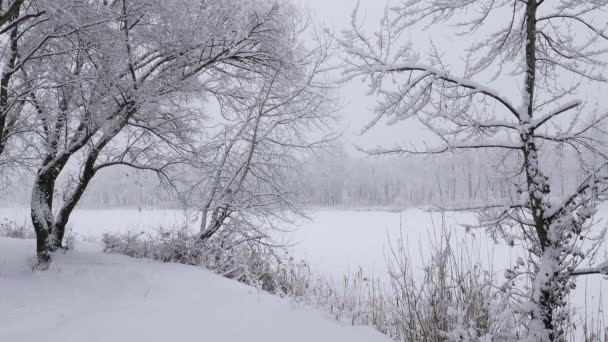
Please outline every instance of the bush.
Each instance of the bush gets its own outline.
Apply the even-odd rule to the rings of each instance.
[[[203,242],[186,229],[160,230],[153,234],[135,233],[117,234],[104,234],[102,240],[104,247],[104,252],[121,254],[137,258],[149,258],[162,261],[201,266],[213,271],[227,278],[258,287],[268,292],[284,296],[298,296],[305,291],[306,276],[310,273],[305,263],[295,263],[284,250],[273,246],[257,239],[250,239],[240,240],[235,236],[221,234]]]
[[[102,242],[104,246],[104,252],[122,254],[132,257],[139,258],[149,258],[159,260],[163,262],[172,262],[190,265],[199,265],[201,258],[201,249],[194,244],[195,239],[189,237],[186,231],[181,230],[179,231],[159,231],[157,236],[131,232],[121,235],[104,234],[102,238]]]
[[[492,273],[484,270],[480,262],[471,256],[467,242],[463,241],[453,244],[448,233],[444,231],[439,241],[431,241],[431,258],[423,266],[423,277],[417,281],[413,271],[413,267],[401,240],[395,246],[391,246],[390,265],[390,288],[387,292],[387,309],[390,314],[391,321],[389,334],[403,341],[514,341],[517,326],[509,312],[509,307],[495,287],[496,281]]]
[[[0,222],[0,237],[5,237],[19,239],[35,239],[36,235],[34,230],[32,226],[28,225],[17,225],[14,221],[5,220],[5,222]],[[74,244],[75,237],[72,231],[71,227],[68,226],[65,233],[64,238],[64,250],[71,250]]]
[[[4,222],[0,222],[0,236],[5,237],[19,239],[35,239],[35,234],[32,228],[28,226],[24,225],[18,225],[12,221],[5,220]]]
[[[432,260],[424,268],[425,278],[416,282],[403,245],[399,242],[392,250],[390,266],[390,276],[388,284],[365,276],[361,270],[353,274],[344,276],[340,282],[335,282],[313,273],[305,262],[296,260],[289,256],[285,250],[256,239],[243,240],[233,235],[219,235],[205,242],[199,242],[193,234],[184,229],[171,231],[161,230],[154,234],[130,233],[119,235],[105,234],[102,240],[105,252],[122,254],[139,258],[150,258],[162,261],[201,266],[234,280],[260,288],[265,291],[318,307],[351,324],[372,326],[397,340],[414,341],[500,341],[502,336],[512,332],[499,315],[505,309],[498,304],[499,298],[493,288],[491,275],[470,259],[466,264],[447,239],[435,247]]]
[[[345,276],[336,282],[314,273],[305,262],[293,259],[285,250],[258,239],[245,239],[241,236],[222,233],[203,243],[185,229],[170,231],[159,231],[155,234],[129,233],[120,235],[104,234],[103,241],[106,252],[117,253],[139,258],[150,258],[162,261],[201,266],[234,280],[257,287],[265,291],[316,307],[330,313],[339,320],[355,325],[371,326],[398,341],[458,341],[462,342],[515,341],[523,328],[518,322],[511,299],[505,295],[493,273],[484,269],[479,260],[472,256],[473,246],[467,241],[453,242],[447,232],[431,243],[431,257],[421,265],[413,266],[402,239],[391,245],[388,261],[389,270],[388,279],[383,281],[367,277],[362,270]],[[584,326],[584,342],[607,342],[604,322],[593,322]],[[422,277],[415,271],[418,267],[423,269]],[[573,331],[571,341],[578,341]]]

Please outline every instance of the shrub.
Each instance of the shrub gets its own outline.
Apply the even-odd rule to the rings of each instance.
[[[106,252],[117,253],[139,258],[150,258],[162,261],[201,266],[228,278],[257,287],[265,291],[316,307],[330,313],[339,320],[355,325],[364,325],[373,327],[397,341],[463,342],[516,341],[524,328],[519,324],[518,317],[512,308],[515,304],[503,290],[493,272],[484,269],[480,261],[471,255],[474,248],[467,240],[453,242],[446,230],[438,240],[430,239],[430,258],[419,265],[413,265],[402,238],[392,244],[388,256],[388,280],[366,277],[362,269],[344,276],[337,282],[314,273],[306,262],[293,259],[283,248],[277,247],[261,239],[245,239],[241,236],[222,233],[202,243],[191,233],[184,229],[170,231],[160,230],[156,234],[128,233],[119,235],[105,234],[102,241]],[[604,323],[583,321],[584,342],[608,342]],[[572,332],[570,339],[577,342],[577,332]],[[422,274],[416,271],[419,267],[423,270]]]
[[[511,331],[499,315],[498,303],[500,299],[492,287],[493,277],[470,259],[466,264],[446,238],[441,245],[434,246],[433,258],[424,268],[424,278],[420,281],[415,281],[413,270],[401,241],[392,249],[388,284],[378,279],[368,278],[361,269],[356,273],[344,276],[338,283],[312,272],[306,262],[293,259],[283,248],[277,247],[258,239],[242,239],[238,235],[222,234],[201,243],[193,234],[184,229],[171,231],[160,230],[154,234],[130,233],[119,235],[105,234],[102,240],[105,252],[122,254],[139,258],[150,258],[162,261],[201,266],[234,280],[260,288],[265,291],[318,307],[351,324],[372,326],[397,340],[408,341],[485,341],[491,339],[499,341],[499,337]]]
[[[185,228],[176,230],[160,230],[153,234],[135,233],[131,232],[124,234],[104,234],[102,240],[104,247],[104,252],[121,254],[137,258],[149,258],[159,260],[163,262],[172,262],[190,265],[202,266],[227,278],[258,287],[268,292],[284,296],[298,296],[305,291],[307,277],[309,273],[307,265],[301,262],[295,263],[283,249],[265,243],[258,239],[249,239],[241,240],[236,236],[219,234],[203,243]]]
[[[18,225],[13,221],[5,220],[4,222],[0,222],[0,236],[5,237],[19,239],[31,239],[35,238],[35,234],[32,228],[28,226],[24,225]]]

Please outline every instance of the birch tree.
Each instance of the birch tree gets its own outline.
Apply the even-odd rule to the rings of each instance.
[[[509,282],[519,275],[529,277],[530,285],[517,300],[516,311],[521,315],[525,339],[532,341],[563,341],[570,321],[567,300],[576,275],[592,273],[608,273],[607,263],[582,270],[580,264],[592,255],[597,243],[586,244],[596,206],[607,194],[607,161],[605,151],[606,136],[604,128],[608,110],[585,100],[582,90],[608,82],[605,69],[607,62],[608,32],[604,15],[608,1],[481,0],[450,1],[403,0],[386,12],[380,29],[372,36],[364,32],[354,11],[351,29],[343,35],[340,44],[347,55],[345,69],[346,78],[364,77],[379,100],[371,126],[382,120],[418,122],[437,138],[425,146],[418,145],[375,149],[367,152],[379,155],[435,155],[457,151],[491,150],[504,155],[506,162],[501,165],[519,195],[504,203],[486,203],[480,206],[480,225],[492,234],[527,246],[529,257],[525,265],[516,266],[507,273]],[[428,62],[413,52],[403,37],[411,28],[455,23],[454,29],[473,42],[466,51],[466,66],[460,71],[453,70],[442,60],[438,47],[432,46]],[[569,194],[559,198],[553,196],[549,179],[539,160],[554,151],[575,151],[583,179]],[[508,96],[506,92],[492,88],[492,80],[516,77],[522,85],[518,96]],[[483,78],[490,79],[487,86],[482,83]]]

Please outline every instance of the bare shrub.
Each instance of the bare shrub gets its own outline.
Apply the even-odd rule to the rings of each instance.
[[[31,239],[35,238],[35,234],[32,228],[23,224],[19,226],[16,222],[7,220],[8,221],[0,222],[0,237],[5,237],[19,239]]]
[[[424,277],[417,279],[409,257],[401,241],[394,245],[389,256],[389,280],[367,277],[361,269],[336,281],[312,272],[308,264],[290,257],[284,249],[259,240],[240,241],[234,234],[219,235],[204,242],[192,238],[193,234],[184,229],[170,231],[159,231],[155,234],[129,233],[119,235],[105,234],[102,240],[105,252],[122,254],[139,258],[150,258],[162,261],[202,266],[223,276],[321,309],[330,313],[339,320],[355,325],[365,325],[373,327],[399,341],[484,341],[484,337],[497,339],[511,331],[499,314],[505,310],[498,307],[500,297],[496,295],[493,276],[472,259],[466,248],[458,249],[451,244],[449,237],[442,238],[439,244],[434,244],[430,261],[424,265]]]
[[[282,249],[259,240],[239,240],[236,234],[219,234],[211,239],[204,241],[195,238],[194,234],[183,228],[176,230],[160,230],[153,234],[138,233],[130,232],[123,234],[104,234],[102,240],[104,247],[104,252],[121,254],[137,258],[149,258],[159,260],[163,262],[172,262],[190,265],[202,266],[227,278],[258,287],[265,291],[283,296],[297,297],[306,291],[310,271],[305,263],[295,261]]]
[[[598,301],[594,303],[589,303],[585,301],[583,312],[575,316],[576,319],[573,325],[579,328],[578,332],[576,329],[570,331],[569,340],[576,341],[580,340],[586,342],[608,342],[608,326],[606,321],[602,304],[602,294],[600,289]]]
[[[122,254],[138,258],[150,258],[162,261],[201,266],[223,276],[328,312],[337,319],[348,324],[370,326],[398,341],[480,341],[517,341],[522,335],[522,326],[516,317],[513,299],[507,295],[494,270],[487,270],[475,252],[476,247],[467,238],[455,239],[445,227],[439,237],[430,237],[426,244],[430,255],[418,263],[409,255],[403,237],[391,242],[387,257],[388,273],[384,278],[368,277],[361,268],[336,280],[314,273],[305,261],[293,259],[284,248],[274,246],[267,241],[251,239],[243,240],[233,233],[222,233],[204,242],[193,238],[194,234],[184,229],[168,231],[160,230],[154,234],[135,233],[105,234],[102,240],[105,252]],[[582,316],[580,322],[581,331],[572,331],[569,335],[570,341],[579,341],[582,335],[585,342],[606,342],[605,322]]]
[[[389,334],[399,340],[411,341],[511,341],[514,337],[512,328],[514,324],[507,314],[509,310],[496,287],[497,282],[492,271],[484,269],[481,262],[472,254],[471,245],[464,240],[453,243],[450,234],[445,231],[438,240],[431,239],[430,246],[431,254],[429,261],[423,261],[423,274],[416,274],[416,265],[413,265],[401,238],[390,249],[389,266],[390,284],[387,292],[388,310],[392,319]]]

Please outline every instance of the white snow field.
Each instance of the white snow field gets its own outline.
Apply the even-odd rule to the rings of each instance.
[[[115,342],[128,341],[164,342],[169,341],[277,342],[281,341],[300,342],[326,341],[331,342],[389,342],[388,338],[370,328],[345,326],[317,311],[224,278],[197,267],[163,263],[100,253],[95,246],[79,243],[76,250],[66,254],[58,253],[50,270],[43,272],[32,272],[30,267],[34,241],[0,238],[0,341],[26,342],[31,341],[111,341]]]
[[[517,248],[509,248],[503,243],[495,244],[483,230],[467,234],[459,224],[475,222],[474,215],[467,213],[431,213],[417,209],[410,209],[400,212],[327,210],[315,210],[310,214],[311,220],[302,220],[294,227],[285,227],[294,231],[286,234],[286,240],[292,244],[290,251],[297,259],[305,259],[310,265],[312,270],[339,281],[345,273],[361,271],[368,276],[372,275],[381,279],[387,276],[386,258],[389,251],[389,242],[394,243],[402,236],[413,264],[422,273],[422,260],[430,260],[431,241],[439,239],[444,228],[451,234],[453,243],[469,245],[472,258],[478,260],[500,277],[505,267],[511,264],[520,254]],[[113,210],[76,210],[69,223],[76,236],[98,238],[105,232],[152,231],[161,227],[167,228],[188,224],[194,229],[199,225],[195,222],[189,222],[183,212],[178,210],[154,210],[117,209]],[[600,275],[579,277],[571,299],[578,314],[596,318],[601,315],[608,319],[603,309],[608,307],[608,279]],[[0,220],[11,220],[21,224],[29,222],[29,209],[0,209]],[[605,226],[608,215],[608,205],[601,205],[598,216],[603,219],[595,223],[598,230]],[[608,258],[605,246],[598,255],[596,264]],[[69,263],[71,258],[61,258],[54,264],[59,268],[63,262]]]

